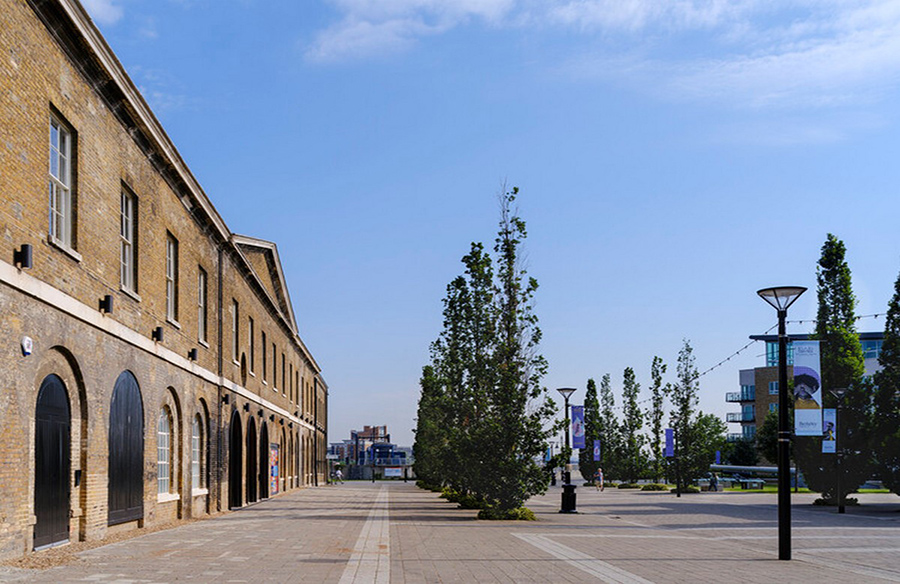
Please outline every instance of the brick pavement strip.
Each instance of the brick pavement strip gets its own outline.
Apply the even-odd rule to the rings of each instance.
[[[0,581],[134,583],[177,582],[359,582],[422,583],[575,582],[672,583],[705,581],[752,582],[900,582],[900,497],[860,495],[863,505],[843,515],[809,505],[814,496],[794,495],[793,524],[794,561],[777,561],[777,516],[774,494],[712,493],[676,498],[669,494],[611,490],[601,493],[579,488],[578,515],[557,514],[561,492],[557,489],[528,503],[538,516],[537,522],[485,522],[474,520],[474,511],[462,510],[408,483],[350,483],[290,493],[229,514],[79,553],[74,564],[43,571],[6,569],[0,572]]]

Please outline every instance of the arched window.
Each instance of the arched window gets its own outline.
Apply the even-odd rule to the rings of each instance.
[[[171,482],[170,478],[171,444],[171,419],[168,408],[164,407],[161,411],[158,421],[158,494],[166,494],[170,493]]]
[[[205,487],[203,479],[203,438],[202,434],[203,430],[201,419],[199,414],[194,417],[192,425],[191,458],[191,484],[193,489],[200,489]]]

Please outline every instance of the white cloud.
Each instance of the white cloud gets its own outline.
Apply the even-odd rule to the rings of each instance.
[[[331,0],[342,18],[320,34],[305,55],[310,60],[323,62],[360,58],[405,50],[422,40],[474,22],[519,29],[530,35],[542,35],[556,44],[554,54],[563,54],[559,67],[578,79],[592,78],[629,87],[667,99],[687,100],[754,109],[858,106],[876,101],[900,83],[900,2],[894,0],[348,0]]]
[[[83,5],[91,17],[99,23],[105,25],[114,25],[121,19],[124,13],[123,9],[116,4],[116,0],[82,0]]]
[[[420,38],[445,32],[475,18],[491,23],[499,23],[515,4],[515,0],[395,0],[387,2],[382,0],[331,0],[344,15],[341,21],[320,33],[314,43],[306,52],[307,59],[314,61],[334,61],[355,58],[364,58],[408,48]]]

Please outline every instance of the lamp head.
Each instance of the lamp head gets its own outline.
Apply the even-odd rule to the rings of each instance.
[[[847,391],[847,388],[835,388],[830,391],[831,394],[839,400],[843,398]]]
[[[808,289],[804,287],[794,286],[787,286],[783,287],[771,287],[762,289],[756,292],[758,295],[777,310],[782,311],[786,310],[799,296]]]
[[[576,388],[558,388],[557,391],[567,400],[576,390]]]

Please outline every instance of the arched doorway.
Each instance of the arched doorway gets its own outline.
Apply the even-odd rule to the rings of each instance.
[[[129,371],[124,371],[118,378],[114,387],[110,408],[110,415],[108,461],[109,466],[108,489],[108,525],[114,525],[143,518],[143,492],[144,488],[143,471],[143,412],[141,394],[136,379]]]
[[[39,390],[35,415],[35,475],[34,510],[37,521],[34,530],[34,549],[67,542],[69,538],[70,487],[69,477],[71,452],[70,447],[70,430],[71,420],[69,403],[65,385],[59,376],[51,374],[44,379]]]
[[[242,450],[243,442],[241,418],[235,410],[231,419],[231,426],[229,446],[229,508],[238,508],[242,506],[242,475],[241,471],[242,465]]]
[[[263,422],[260,427],[259,456],[259,473],[258,477],[259,485],[259,495],[261,499],[269,497],[269,449],[268,426],[266,422]]]
[[[247,496],[247,503],[257,501],[258,472],[257,455],[257,439],[255,423],[254,419],[251,417],[248,423],[247,440],[247,461],[246,474]]]

